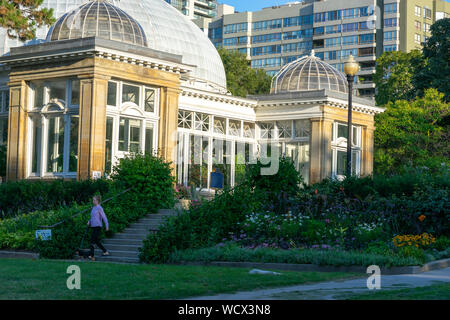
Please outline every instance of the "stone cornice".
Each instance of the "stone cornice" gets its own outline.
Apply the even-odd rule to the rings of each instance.
[[[183,64],[180,56],[169,54],[146,48],[123,44],[113,41],[95,38],[88,38],[64,41],[57,41],[53,43],[45,43],[32,46],[27,46],[15,48],[11,51],[11,55],[0,57],[0,64],[3,64],[3,68],[8,67],[19,67],[23,66],[72,60],[77,60],[94,57],[118,61],[124,63],[142,66],[148,68],[180,74],[188,73],[193,70],[194,66]]]
[[[255,108],[257,104],[256,100],[247,99],[226,95],[214,93],[197,89],[187,88],[189,87],[181,87],[182,91],[182,96],[198,98],[212,101],[216,102],[220,102],[234,105],[247,107],[251,108]]]

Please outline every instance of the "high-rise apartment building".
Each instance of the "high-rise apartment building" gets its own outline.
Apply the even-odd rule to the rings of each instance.
[[[209,18],[215,18],[217,15],[217,0],[164,0],[176,8],[191,19],[191,20]]]
[[[281,67],[314,50],[315,55],[342,71],[344,62],[351,53],[360,64],[361,69],[356,78],[355,89],[357,96],[374,97],[375,87],[373,80],[376,58],[386,51],[408,51],[420,47],[430,34],[430,27],[436,20],[449,16],[450,4],[442,0],[304,0],[304,1],[266,8],[259,11],[234,13],[219,15],[209,25],[208,33],[211,40],[216,46],[220,46],[246,54],[253,68],[263,68],[272,76],[281,69]]]

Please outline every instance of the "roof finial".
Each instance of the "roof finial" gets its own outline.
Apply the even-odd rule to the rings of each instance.
[[[316,50],[312,49],[310,55],[311,57],[315,57],[315,51]]]

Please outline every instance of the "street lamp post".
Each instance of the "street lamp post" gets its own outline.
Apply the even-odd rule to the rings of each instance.
[[[347,150],[347,165],[346,172],[348,178],[352,175],[352,132],[353,134],[352,127],[352,101],[353,87],[354,79],[356,74],[359,70],[359,65],[354,59],[353,55],[350,54],[349,58],[344,64],[344,73],[346,74],[348,83],[348,127]]]

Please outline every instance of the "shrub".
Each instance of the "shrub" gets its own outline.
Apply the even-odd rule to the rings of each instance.
[[[88,202],[94,194],[101,194],[103,197],[111,191],[112,185],[110,181],[102,179],[91,181],[93,180],[80,181],[68,181],[58,180],[50,182],[40,181],[25,181],[11,182],[0,184],[0,208],[1,218],[11,217],[20,214],[29,213],[35,211],[46,211],[56,209],[62,207],[69,207],[75,204],[82,204]]]
[[[246,182],[250,188],[255,190],[261,193],[265,193],[266,201],[269,206],[268,210],[278,213],[286,213],[286,202],[287,198],[295,197],[300,190],[300,185],[302,181],[302,178],[299,172],[297,171],[293,162],[290,158],[284,157],[280,157],[278,171],[272,175],[265,175],[261,174],[262,170],[269,167],[269,165],[265,165],[258,161],[257,164],[250,165],[246,173]]]
[[[175,179],[172,175],[171,163],[167,162],[162,158],[147,154],[136,154],[120,159],[119,164],[113,168],[113,173],[111,176],[114,182],[118,183],[125,188],[133,188],[133,198],[125,197],[123,198],[125,202],[141,202],[142,206],[149,208],[150,212],[155,212],[161,208],[171,208],[174,206],[175,190]]]
[[[191,207],[189,211],[180,212],[177,216],[169,218],[165,224],[161,226],[157,234],[150,234],[143,244],[140,255],[141,261],[155,263],[161,263],[166,261],[170,253],[176,250],[182,250],[188,248],[196,248],[211,245],[220,242],[224,238],[238,231],[239,225],[245,218],[246,214],[251,212],[258,211],[260,207],[259,196],[255,194],[257,191],[250,192],[247,186],[241,185],[231,190],[227,190],[212,201],[204,202],[202,206]]]
[[[226,245],[222,247],[213,247],[198,249],[190,249],[182,251],[176,251],[171,254],[168,261],[172,263],[224,261],[233,262],[250,262],[273,263],[310,264],[333,266],[362,266],[377,265],[383,267],[418,265],[424,263],[415,257],[411,256],[400,257],[395,255],[387,255],[368,253],[364,253],[356,251],[325,250],[305,249],[296,249],[286,250],[267,248],[249,249],[240,247],[233,245]]]

